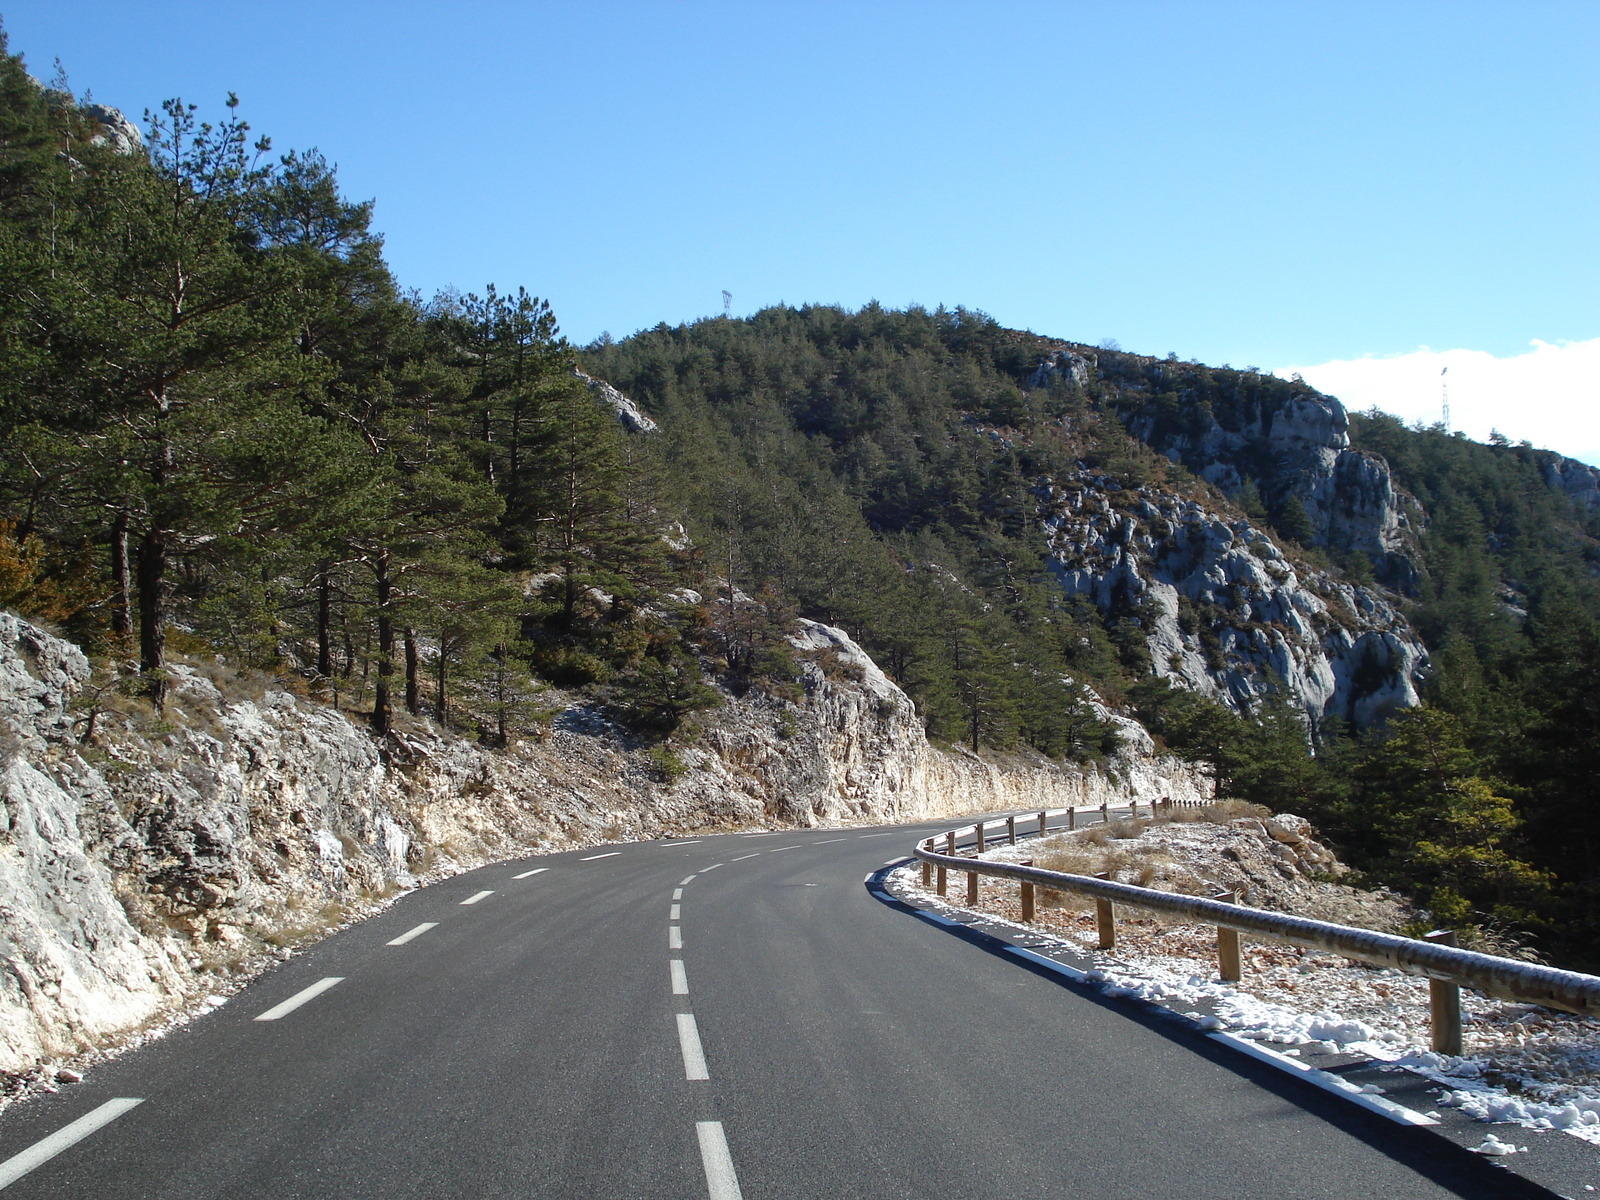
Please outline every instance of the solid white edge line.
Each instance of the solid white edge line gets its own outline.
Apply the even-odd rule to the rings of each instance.
[[[709,1080],[709,1072],[697,1028],[695,1017],[689,1013],[678,1013],[676,1017],[678,1034],[684,1066],[686,1080],[693,1081]]]
[[[670,959],[669,963],[672,993],[676,995],[687,995],[689,990],[683,961],[679,959]]]
[[[870,884],[872,881],[876,872],[869,872],[863,879],[863,883]]]
[[[579,861],[585,862],[621,855],[618,850],[613,852],[608,852],[591,856],[582,857]]]
[[[683,945],[681,927],[677,925],[671,925],[669,928],[669,949],[682,949]]]
[[[743,1200],[721,1121],[698,1121],[695,1126],[708,1188],[709,1200]]]
[[[461,906],[473,905],[494,894],[494,890],[483,890],[459,902]]]
[[[59,1130],[0,1163],[0,1189],[5,1187],[143,1102],[143,1098],[115,1098],[107,1101]]]
[[[691,882],[697,876],[691,875],[681,881],[679,886],[685,886]]]
[[[423,922],[405,933],[387,942],[388,946],[399,946],[404,945],[420,935],[437,926],[438,922]]]
[[[1287,1071],[1324,1090],[1330,1092],[1401,1124],[1427,1126],[1440,1124],[1437,1120],[1381,1096],[1365,1093],[1360,1086],[1329,1072],[1318,1069],[1258,1045],[1251,1041],[1223,1031],[1212,1031],[1206,1035],[1260,1061]]]
[[[545,871],[550,869],[546,867],[539,867],[511,877],[516,880],[521,880]]]
[[[297,993],[254,1018],[255,1021],[273,1021],[279,1019],[343,981],[344,977],[327,977]]]
[[[1082,981],[1087,979],[1086,973],[1078,969],[1020,947],[1012,945],[1007,947],[1010,952],[1076,981]],[[954,922],[945,922],[953,925],[958,923]],[[935,917],[938,921],[944,919]]]

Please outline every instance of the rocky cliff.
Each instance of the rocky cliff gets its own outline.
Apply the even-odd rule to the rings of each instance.
[[[1180,761],[1155,758],[1142,731],[1126,722],[1123,750],[1100,772],[1033,758],[988,759],[930,748],[908,699],[844,633],[804,621],[793,639],[804,669],[804,697],[797,702],[752,691],[712,712],[671,773],[596,711],[571,707],[557,717],[547,738],[491,752],[418,719],[380,742],[335,709],[240,679],[215,664],[174,665],[175,698],[162,716],[106,687],[78,649],[15,617],[0,612],[0,1068],[13,1071],[115,1041],[173,1009],[193,1005],[287,948],[320,935],[424,879],[522,853],[701,830],[907,820],[937,814],[1154,797],[1205,798],[1209,782]]]

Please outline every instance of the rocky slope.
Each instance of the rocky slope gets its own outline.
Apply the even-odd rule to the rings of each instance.
[[[380,743],[337,710],[236,678],[216,664],[175,666],[175,697],[163,717],[103,686],[80,650],[15,617],[0,615],[0,1069],[14,1070],[102,1045],[203,997],[277,952],[320,935],[423,879],[521,853],[706,829],[900,820],[1005,807],[1208,795],[1209,783],[1183,763],[1151,757],[1148,739],[1131,722],[1109,770],[1088,772],[1038,759],[988,760],[930,748],[907,698],[844,633],[806,621],[794,637],[805,671],[805,696],[797,703],[752,691],[707,715],[699,739],[680,751],[682,773],[670,781],[647,752],[593,711],[571,707],[557,718],[548,737],[492,753],[418,719]]]

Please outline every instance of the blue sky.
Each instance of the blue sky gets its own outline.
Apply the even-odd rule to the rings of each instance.
[[[1436,414],[1437,396],[1399,356],[1462,350],[1514,364],[1488,384],[1487,410],[1508,433],[1600,461],[1600,392],[1580,365],[1600,350],[1600,138],[1600,4],[1006,3],[600,3],[150,3],[0,0],[12,47],[45,79],[59,55],[75,90],[137,115],[175,94],[217,113],[228,90],[277,148],[320,146],[353,198],[377,198],[376,221],[400,281],[421,290],[523,285],[548,298],[575,342],[715,313],[727,288],[737,315],[774,302],[967,304],[1009,324],[1091,343],[1113,337],[1129,350],[1304,372],[1315,383],[1323,363],[1377,359],[1362,377],[1390,381],[1346,401]],[[1571,387],[1518,376],[1515,365],[1573,349]]]

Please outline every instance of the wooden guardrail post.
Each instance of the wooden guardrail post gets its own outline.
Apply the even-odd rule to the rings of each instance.
[[[1016,817],[1012,815],[1006,818],[1008,840],[1009,844],[1016,845]]]
[[[954,856],[956,852],[956,835],[953,830],[946,833],[946,853],[951,856]]]
[[[939,864],[936,869],[936,894],[945,898],[948,894],[947,869],[944,864]]]
[[[928,888],[932,882],[932,864],[924,860],[921,864],[921,883],[923,888]],[[926,841],[923,848],[929,852],[933,851],[933,838],[929,837]]]
[[[1038,835],[1041,839],[1046,835],[1047,829],[1047,815],[1045,811],[1038,812]]]
[[[1068,821],[1068,831],[1075,831],[1076,827],[1076,809],[1069,807],[1067,811]]]
[[[1020,884],[1020,896],[1021,918],[1024,923],[1032,923],[1035,919],[1035,886],[1031,881],[1023,880]],[[1033,859],[1023,860],[1022,866],[1033,866]]]
[[[1109,821],[1109,806],[1108,802],[1103,802],[1101,806],[1101,813],[1102,823]]]
[[[1463,1054],[1463,1033],[1460,990],[1459,985],[1443,980],[1429,979],[1432,1047],[1434,1052],[1456,1056]],[[1449,946],[1457,945],[1457,935],[1455,930],[1434,930],[1424,935],[1423,940]]]
[[[976,837],[976,852],[980,854],[983,853],[986,847],[985,838],[985,825],[984,821],[980,820],[975,823]]]
[[[979,874],[975,871],[967,871],[967,904],[972,905],[979,903]]]
[[[1218,925],[1217,930],[1217,943],[1219,966],[1219,979],[1224,982],[1239,982],[1242,978],[1242,966],[1239,935],[1238,931]],[[1213,899],[1232,904],[1237,902],[1238,894],[1234,891],[1226,891],[1215,894]]]
[[[1137,800],[1130,797],[1130,815],[1131,819],[1137,819],[1138,815]]]
[[[1095,897],[1099,941],[1099,949],[1104,950],[1114,949],[1116,940],[1115,912],[1113,903],[1107,899]],[[1110,880],[1110,872],[1098,872],[1094,878]]]

